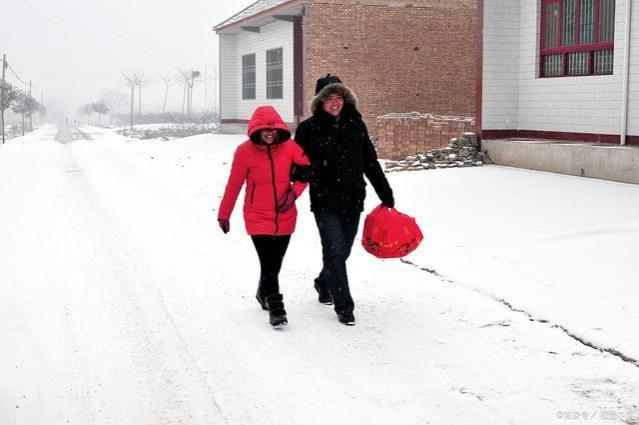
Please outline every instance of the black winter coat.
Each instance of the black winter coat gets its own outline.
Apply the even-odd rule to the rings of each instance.
[[[382,202],[390,205],[394,203],[392,190],[377,160],[377,156],[360,113],[352,103],[345,103],[339,121],[324,111],[320,104],[315,110],[314,115],[299,124],[295,134],[295,140],[300,145],[311,162],[309,179],[310,189],[311,212],[329,212],[341,214],[353,214],[362,213],[366,194],[364,176],[365,174]]]

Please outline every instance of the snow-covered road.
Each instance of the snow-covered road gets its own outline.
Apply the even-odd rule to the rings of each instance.
[[[95,165],[82,157],[84,147],[89,148],[94,159],[110,167],[118,167],[117,159],[105,150],[93,150],[92,141],[63,144],[52,142],[52,133],[44,131],[28,143],[8,146],[2,169],[3,191],[2,272],[3,336],[8,336],[8,356],[1,365],[10,378],[2,383],[3,408],[0,423],[43,424],[153,423],[152,418],[164,418],[168,422],[197,417],[193,423],[212,423],[222,417],[206,377],[187,348],[179,329],[175,325],[159,287],[162,277],[156,275],[147,261],[142,247],[127,238],[131,235],[109,204],[111,200],[103,188],[92,184],[89,168]],[[130,195],[135,185],[119,179],[112,187]],[[130,201],[124,194],[121,201]]]
[[[497,302],[467,274],[450,272],[457,284],[398,261],[378,261],[356,248],[349,264],[357,307],[355,328],[339,325],[331,308],[317,303],[311,283],[320,265],[319,243],[305,195],[300,201],[300,221],[280,276],[290,324],[284,331],[273,330],[253,297],[259,265],[249,238],[244,234],[239,206],[233,217],[231,234],[224,236],[216,229],[215,210],[224,185],[232,152],[242,137],[209,135],[168,142],[131,142],[108,131],[84,126],[73,130],[73,137],[55,141],[56,128],[48,127],[0,146],[0,425],[100,424],[128,425],[183,424],[545,424],[573,422],[616,423],[639,421],[639,367],[586,346],[551,324],[536,321]],[[410,260],[446,271],[452,263],[443,261],[442,247],[432,246],[433,258],[428,258],[426,248]],[[483,269],[461,248],[462,267]],[[393,185],[412,177],[408,174],[392,178]]]

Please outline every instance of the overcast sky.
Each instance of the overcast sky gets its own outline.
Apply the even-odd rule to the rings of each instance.
[[[206,88],[209,99],[217,90],[217,82],[213,80],[217,65],[218,40],[211,28],[251,4],[255,0],[236,0],[232,2],[216,0],[185,0],[179,1],[157,0],[8,0],[2,2],[0,26],[0,54],[6,53],[8,62],[21,79],[27,82],[32,79],[35,97],[40,100],[40,91],[44,92],[44,104],[64,106],[72,114],[80,105],[97,100],[104,89],[115,88],[128,93],[120,78],[120,70],[144,70],[154,77],[154,82],[143,93],[143,109],[160,109],[164,90],[158,73],[174,73],[178,68],[187,69],[191,68],[210,73]],[[169,92],[169,103],[176,108],[181,104],[182,91],[175,85]],[[205,101],[205,88],[202,84],[194,93],[194,109],[201,109]],[[28,89],[8,69],[6,79],[21,88]]]

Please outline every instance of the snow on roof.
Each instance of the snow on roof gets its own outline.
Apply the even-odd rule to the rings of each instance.
[[[241,11],[228,19],[217,25],[213,28],[216,30],[218,29],[240,21],[244,19],[252,16],[285,3],[290,0],[258,0]]]

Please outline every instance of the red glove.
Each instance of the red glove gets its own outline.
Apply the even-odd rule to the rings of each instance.
[[[226,234],[230,231],[230,221],[225,219],[218,219],[218,224],[221,230]]]
[[[279,205],[278,210],[279,213],[284,213],[293,207],[296,199],[296,197],[295,193],[291,190],[287,192],[287,193],[282,200]]]

